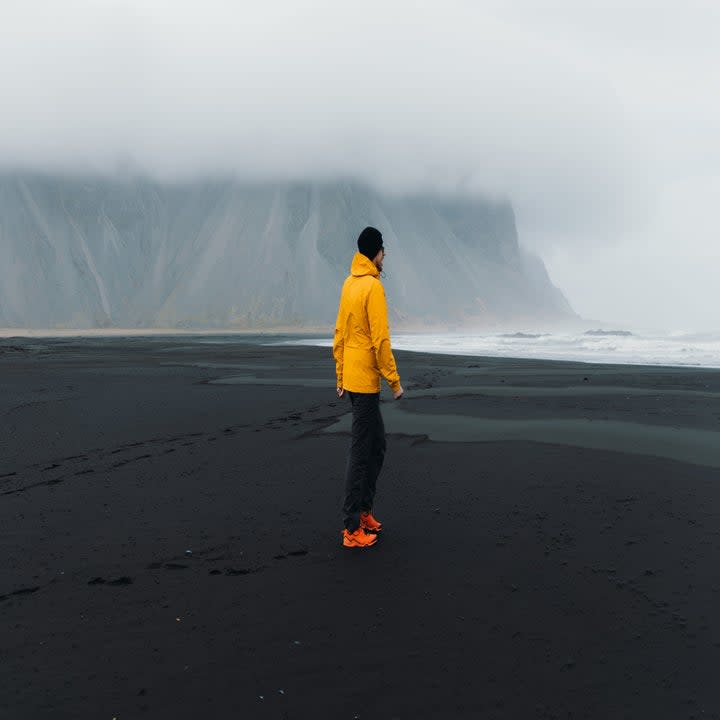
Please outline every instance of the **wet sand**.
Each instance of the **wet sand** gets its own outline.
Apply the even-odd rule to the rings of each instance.
[[[201,338],[163,336],[151,338],[0,338],[0,719],[54,718],[349,718],[720,718],[720,569],[720,371],[471,358],[396,352],[407,398],[395,404],[384,389],[388,451],[375,509],[385,528],[378,544],[367,551],[343,550],[339,541],[349,402],[334,398],[334,366],[326,348],[262,346],[268,337]]]

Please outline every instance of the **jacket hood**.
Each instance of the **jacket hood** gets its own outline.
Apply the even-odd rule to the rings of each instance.
[[[357,277],[368,275],[379,277],[379,271],[373,262],[367,257],[358,251],[353,258],[351,266],[351,275]]]

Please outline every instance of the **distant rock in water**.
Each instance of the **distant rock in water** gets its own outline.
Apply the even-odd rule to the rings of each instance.
[[[617,330],[613,330],[607,331],[599,329],[595,330],[587,330],[584,334],[588,336],[631,336],[634,334],[629,331]]]
[[[335,319],[340,289],[349,269],[359,231],[371,224],[383,232],[387,252],[385,284],[393,329],[414,323],[449,324],[560,321],[577,318],[562,294],[551,282],[542,261],[519,247],[512,206],[479,198],[387,195],[354,181],[250,183],[226,179],[167,184],[145,178],[62,177],[19,172],[0,175],[0,327],[88,328],[93,327],[263,328],[331,325]]]
[[[498,337],[508,338],[525,339],[536,339],[544,336],[541,334],[530,334],[521,332],[517,332],[512,334],[502,334]]]

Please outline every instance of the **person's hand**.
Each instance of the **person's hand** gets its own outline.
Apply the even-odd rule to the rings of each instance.
[[[342,398],[343,397],[345,392],[344,389],[345,388],[339,387],[337,389],[337,396],[338,398]]]
[[[404,391],[401,385],[398,390],[394,392],[393,393],[393,397],[396,401],[402,398]]]

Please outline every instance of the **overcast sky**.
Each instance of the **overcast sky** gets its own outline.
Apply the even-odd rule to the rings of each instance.
[[[169,178],[227,170],[263,177],[356,175],[391,190],[433,189],[504,194],[514,202],[522,244],[542,255],[553,279],[580,314],[595,319],[656,328],[718,330],[720,233],[717,205],[720,188],[720,2],[576,0],[557,2],[454,0],[430,3],[386,0],[361,2],[120,0],[0,0],[0,165],[110,171],[128,164]]]

